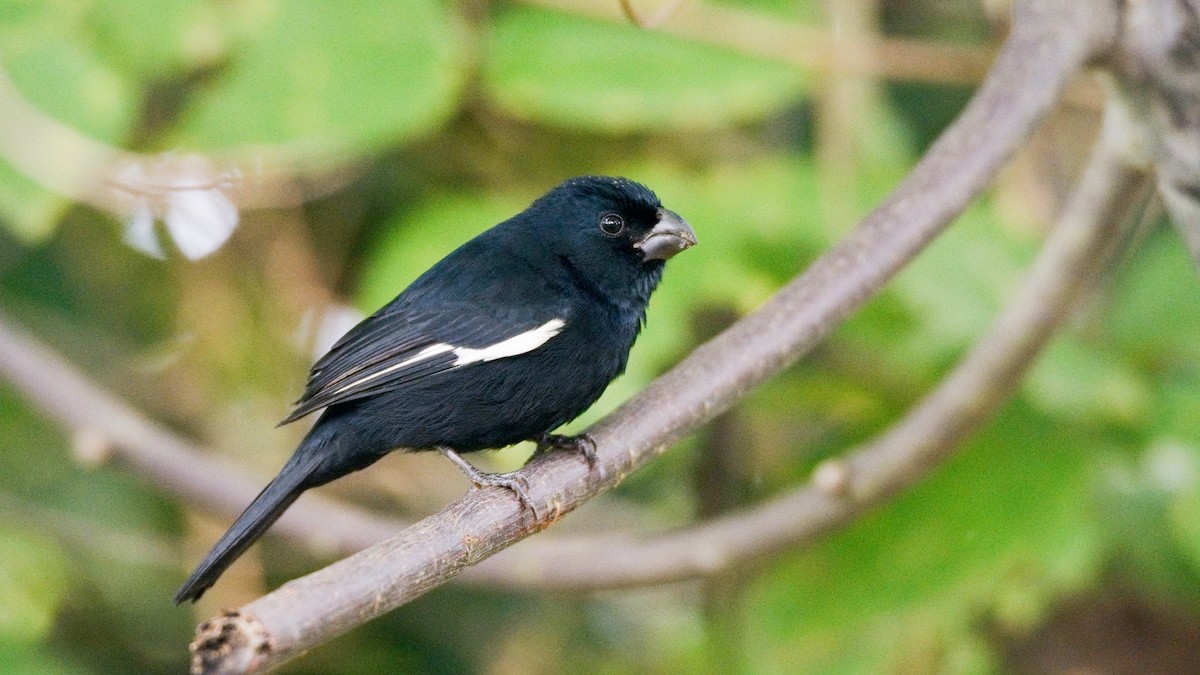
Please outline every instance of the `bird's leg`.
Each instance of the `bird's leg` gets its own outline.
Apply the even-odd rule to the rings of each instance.
[[[438,447],[439,451],[456,465],[469,479],[477,487],[495,486],[506,488],[515,494],[522,506],[531,512],[535,520],[540,520],[540,514],[527,494],[528,484],[527,480],[516,472],[504,473],[490,473],[479,470],[464,459],[453,449],[446,447]]]
[[[577,453],[583,456],[587,463],[590,470],[599,468],[601,480],[604,476],[603,467],[599,466],[599,460],[596,450],[596,443],[588,434],[582,434],[571,436],[545,433],[535,439],[536,446],[534,456],[553,450],[564,450]]]

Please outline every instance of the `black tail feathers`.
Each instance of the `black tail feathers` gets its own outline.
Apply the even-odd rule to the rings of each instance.
[[[259,494],[215,545],[175,595],[174,603],[179,604],[187,600],[196,601],[238,557],[265,532],[306,489],[312,485],[309,481],[317,463],[312,461],[301,462],[294,456],[281,471]]]

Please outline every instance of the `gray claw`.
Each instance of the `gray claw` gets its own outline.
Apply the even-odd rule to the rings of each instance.
[[[590,470],[598,469],[600,479],[604,480],[605,474],[603,467],[599,465],[599,460],[596,450],[596,443],[589,435],[585,434],[574,436],[551,434],[546,433],[535,440],[537,446],[534,453],[535,456],[553,450],[564,450],[577,453],[583,456]]]
[[[491,487],[500,487],[508,489],[517,497],[523,508],[531,512],[535,521],[541,520],[541,516],[528,494],[529,487],[527,478],[518,472],[500,473],[490,473],[479,470],[465,460],[456,452],[448,447],[437,448],[462,471],[476,488]]]

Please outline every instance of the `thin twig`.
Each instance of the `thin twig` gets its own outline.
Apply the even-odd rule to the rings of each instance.
[[[158,488],[181,497],[194,504],[229,516],[236,515],[262,488],[240,472],[204,453],[202,448],[177,436],[94,384],[74,366],[20,330],[10,325],[0,314],[0,376],[14,385],[40,410],[75,432],[91,432],[111,445],[111,457],[147,479]],[[316,496],[292,507],[273,528],[277,533],[306,542],[312,550],[329,554],[349,554],[395,533],[398,523],[371,516]]]
[[[294,150],[287,148],[255,149],[253,155],[215,154],[204,157],[204,163],[188,165],[195,169],[201,166],[205,178],[178,185],[156,178],[131,180],[127,168],[138,167],[145,172],[172,166],[173,158],[170,153],[151,155],[132,152],[102,143],[50,116],[27,100],[4,70],[0,68],[0,157],[29,179],[60,196],[123,217],[128,216],[130,194],[169,194],[211,186],[227,191],[242,208],[293,206],[331,191],[344,184],[353,169],[338,161],[319,158],[305,162],[299,161]]]
[[[527,4],[608,21],[633,23],[665,33],[820,72],[843,75],[867,75],[888,79],[934,82],[948,84],[975,85],[983,79],[994,56],[991,49],[888,37],[880,37],[865,41],[832,36],[827,30],[731,5],[701,2],[682,3],[677,0],[663,0],[666,5],[645,21],[623,0],[616,4],[609,0],[521,0]]]
[[[841,243],[759,309],[705,345],[591,430],[606,480],[573,457],[551,454],[538,458],[525,469],[531,499],[557,517],[617,483],[689,431],[729,407],[765,379],[795,361],[877,291],[975,196],[1053,105],[1071,75],[1093,57],[1109,48],[1116,35],[1115,7],[1082,0],[1030,0],[1019,5],[1013,30],[991,73],[960,118],[944,134],[891,196]],[[204,624],[193,647],[199,672],[240,672],[269,668],[418,596],[550,523],[533,523],[505,490],[476,490],[391,539],[288,584],[238,610]],[[866,500],[882,488],[862,479],[873,475],[854,465],[848,473],[850,494]],[[909,424],[900,433],[918,431]]]

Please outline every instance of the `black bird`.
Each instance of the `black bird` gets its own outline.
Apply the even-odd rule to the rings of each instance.
[[[575,448],[594,461],[589,438],[554,436],[550,432],[584,412],[626,367],[628,354],[643,323],[650,295],[660,280],[665,260],[696,243],[692,229],[643,185],[623,178],[587,176],[569,179],[534,202],[527,210],[469,240],[418,278],[394,300],[349,331],[314,366],[297,406],[281,425],[325,409],[287,463],[226,532],[175,595],[175,603],[196,599],[305,491],[370,465],[392,450],[438,450],[457,463],[476,485],[499,485],[511,489],[532,512],[519,474],[487,474],[473,468],[456,454],[535,440],[539,451],[555,447]]]

